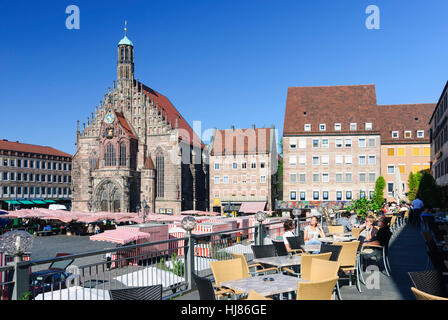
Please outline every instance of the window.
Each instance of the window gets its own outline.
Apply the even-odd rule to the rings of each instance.
[[[313,139],[312,143],[312,147],[315,148],[319,148],[319,146],[320,144],[318,139]]]
[[[326,131],[326,124],[320,124],[319,128],[321,132],[322,131]]]
[[[395,169],[394,165],[388,165],[387,168],[387,173],[389,174],[393,174],[395,173]]]
[[[335,139],[335,144],[336,148],[342,148],[343,146],[343,139]]]
[[[36,161],[36,169],[40,169],[40,161]]]
[[[299,149],[306,149],[306,139],[300,139],[299,142]]]
[[[10,165],[11,167],[15,167],[15,160],[13,159],[10,160]]]
[[[322,148],[329,148],[329,139],[322,139]]]
[[[360,192],[360,196],[361,200],[362,198],[366,198],[366,191],[362,190]]]
[[[299,156],[299,164],[302,166],[306,165],[306,156]]]
[[[397,151],[397,156],[402,157],[406,156],[405,155],[405,148],[398,148]]]
[[[420,156],[421,154],[421,148],[413,148],[412,151],[413,152],[413,156]]]
[[[234,170],[238,169],[238,163],[234,162],[233,161],[232,168]]]
[[[297,181],[297,174],[290,174],[290,183],[296,183]]]
[[[318,173],[313,173],[313,183],[318,183],[320,180],[320,174]]]
[[[345,164],[350,165],[353,163],[352,156],[345,156]]]
[[[356,131],[357,129],[357,123],[351,123],[350,126],[350,131]]]
[[[15,188],[14,187],[10,187],[10,195],[15,195]]]
[[[260,183],[266,183],[266,176],[260,176]]]
[[[291,191],[290,194],[290,200],[292,201],[296,201],[297,199],[297,195],[296,191]]]
[[[306,192],[300,192],[300,201],[305,201],[306,199]]]
[[[8,166],[8,159],[4,158],[3,161],[3,166],[6,167]]]
[[[326,156],[322,156],[322,165],[329,165],[329,156],[325,155]]]
[[[368,161],[369,165],[375,165],[376,163],[376,156],[374,155],[369,155],[369,159]]]
[[[313,156],[312,164],[314,165],[318,165],[320,164],[320,160],[319,156]]]
[[[421,168],[420,170],[421,166],[419,165],[413,165],[412,170],[412,171],[414,174],[420,172]]]
[[[246,162],[242,162],[242,169],[247,169],[247,163]]]
[[[430,147],[424,147],[424,154],[422,155],[426,156],[430,156],[431,155],[431,151]]]
[[[228,184],[229,182],[229,177],[228,176],[224,176],[223,178],[223,182],[224,184]],[[219,180],[218,183],[219,185]]]
[[[343,174],[341,173],[336,173],[336,182],[343,182]]]
[[[164,181],[165,183],[164,176],[164,158],[163,154],[158,154],[156,157],[156,197],[159,198],[163,198],[164,196]]]
[[[328,183],[329,181],[329,174],[327,173],[323,173],[322,176],[322,182],[324,183]]]
[[[34,167],[34,161],[30,160],[29,164],[30,166],[29,167],[33,169]]]
[[[42,174],[41,177],[42,182],[46,182],[46,175]]]
[[[371,131],[372,129],[372,123],[366,123],[365,126],[365,130],[367,131]]]
[[[352,146],[352,139],[345,139],[345,148],[351,148]]]
[[[14,172],[10,172],[10,179],[11,181],[15,181],[15,173]]]
[[[360,173],[359,176],[359,180],[360,184],[362,181],[362,183],[366,182],[366,173]]]
[[[22,181],[22,174],[21,173],[17,173],[17,181]]]
[[[3,181],[7,181],[8,179],[8,173],[7,172],[3,172]]]
[[[345,182],[351,183],[352,181],[352,174],[350,173],[346,173],[345,176]]]
[[[22,187],[17,187],[17,195],[21,195],[22,193]]]
[[[417,137],[420,138],[424,138],[425,134],[424,135],[424,131],[420,130],[422,131],[417,131]]]
[[[395,183],[389,183],[387,184],[388,188],[388,194],[389,196],[393,196],[394,184]]]
[[[301,184],[305,184],[306,182],[306,174],[299,174],[299,179]]]
[[[290,159],[290,166],[296,166],[297,164],[297,157],[295,156],[291,156]]]
[[[22,167],[22,160],[21,159],[17,159],[17,167],[20,168]]]
[[[370,192],[369,190],[369,198],[372,200],[373,199],[375,195],[375,191],[371,190]]]
[[[412,137],[412,132],[410,131],[405,131],[404,133],[404,137],[408,139]]]
[[[352,191],[346,191],[346,200],[352,200]]]
[[[311,124],[305,124],[304,129],[304,131],[309,131],[307,132],[311,131]]]
[[[359,138],[359,147],[361,148],[365,148],[366,146],[366,139],[364,138]]]
[[[388,148],[387,151],[388,156],[394,156],[395,154],[395,149],[393,148]]]
[[[109,143],[106,147],[105,164],[107,166],[115,166],[116,164],[115,153],[114,146],[113,145]],[[52,163],[54,164],[53,170],[56,170],[56,163]],[[54,182],[56,182],[55,180]]]
[[[324,201],[328,201],[329,199],[329,192],[327,191],[323,191],[322,196],[323,194],[323,199]]]
[[[220,168],[220,164],[218,163],[214,163],[214,170],[219,170]]]
[[[374,138],[369,138],[369,147],[376,147],[376,139]]]
[[[359,158],[359,165],[366,165],[367,161],[366,160],[366,156],[364,155],[360,155]]]
[[[335,131],[341,131],[342,129],[342,127],[340,123],[336,123],[335,126]]]
[[[220,177],[219,176],[215,176],[214,178],[214,182],[215,184],[219,184],[220,182]]]
[[[392,131],[392,138],[397,139],[399,138],[399,132],[397,131]]]
[[[319,193],[320,195],[319,191],[314,191],[313,194],[313,200],[318,201],[319,199]]]
[[[28,160],[25,159],[24,162],[24,166],[22,167],[27,168],[28,168]]]
[[[260,165],[260,167],[261,169],[265,169],[266,165],[265,162],[261,162]]]
[[[37,173],[35,177],[36,181],[36,182],[40,182],[40,175],[38,174]]]
[[[342,165],[343,163],[343,156],[341,155],[336,155],[335,160],[336,165]]]
[[[376,174],[374,173],[369,173],[369,182],[375,182],[376,180]]]
[[[400,173],[401,174],[405,174],[405,165],[400,165],[398,166]]]
[[[30,181],[33,182],[34,182],[34,174],[30,174]]]
[[[251,169],[256,169],[257,165],[256,166],[256,162],[252,162],[251,165]]]
[[[336,194],[336,200],[338,201],[342,201],[342,191],[337,191]]]
[[[295,139],[290,139],[290,149],[296,149],[297,147],[297,140]]]

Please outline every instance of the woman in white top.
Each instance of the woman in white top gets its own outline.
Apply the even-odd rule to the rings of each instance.
[[[321,244],[321,242],[317,239],[320,237],[324,238],[325,237],[325,233],[324,233],[322,228],[318,222],[318,218],[316,216],[312,216],[314,217],[311,217],[310,225],[305,228],[304,231],[304,237],[305,243],[306,245],[311,244]]]
[[[287,239],[287,238],[296,236],[294,232],[294,222],[291,220],[287,220],[284,224],[284,229],[285,231],[283,235],[283,238],[285,246],[288,252],[291,250],[290,245]]]

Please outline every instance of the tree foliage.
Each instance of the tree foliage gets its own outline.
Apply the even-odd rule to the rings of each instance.
[[[386,181],[385,181],[384,177],[380,176],[377,180],[375,186],[375,196],[374,198],[378,206],[382,207],[384,200],[384,189],[386,185]]]
[[[439,208],[445,205],[445,194],[442,187],[437,185],[435,179],[431,174],[427,173],[423,173],[419,186],[417,194],[417,197],[421,199],[426,207]]]

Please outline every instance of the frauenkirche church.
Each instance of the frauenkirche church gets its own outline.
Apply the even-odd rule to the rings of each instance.
[[[117,80],[80,131],[78,121],[76,152],[73,158],[73,192],[72,211],[98,211],[121,212],[135,212],[144,199],[149,206],[151,212],[177,214],[185,210],[208,210],[209,201],[207,152],[205,146],[186,121],[166,97],[143,84],[134,78],[134,45],[126,36],[118,43],[118,57]]]

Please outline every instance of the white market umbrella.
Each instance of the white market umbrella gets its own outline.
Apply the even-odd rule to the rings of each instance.
[[[403,195],[403,187],[401,178],[401,174],[399,168],[395,168],[394,183],[394,197],[398,204],[404,198]]]
[[[129,287],[137,287],[146,286],[161,285],[166,288],[176,284],[184,282],[186,280],[182,277],[178,276],[172,272],[163,270],[153,267],[147,268],[130,273],[114,278],[116,280],[120,282]]]
[[[59,290],[55,288],[53,292],[45,292],[47,293],[37,295],[33,300],[110,300],[109,290],[107,290],[92,288],[85,288],[77,286],[67,288]]]

